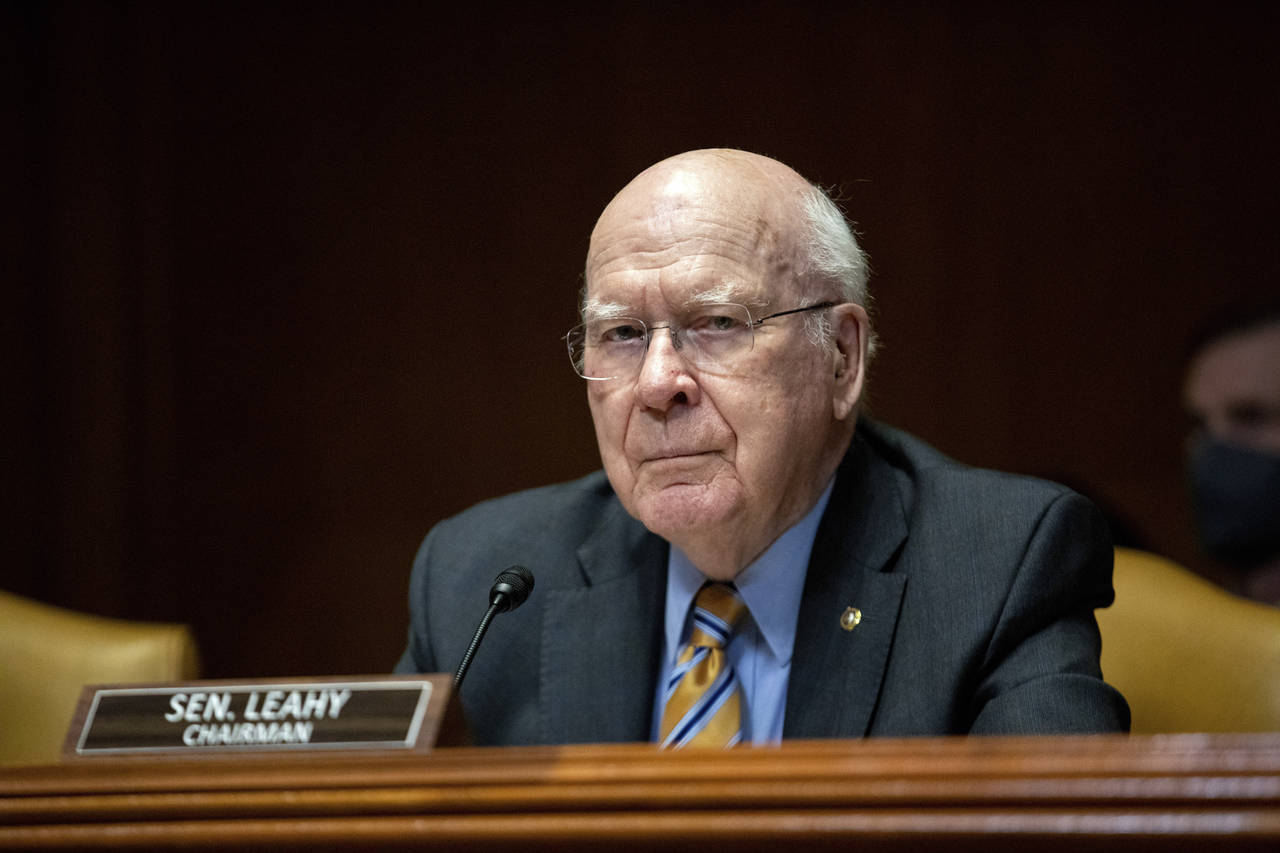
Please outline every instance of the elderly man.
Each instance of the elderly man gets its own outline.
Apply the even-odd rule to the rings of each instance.
[[[1049,483],[965,468],[905,435],[857,417],[872,338],[866,307],[864,256],[840,213],[823,193],[777,161],[739,151],[709,150],[680,154],[642,172],[607,205],[590,238],[581,324],[566,336],[574,368],[584,379],[605,472],[484,503],[435,527],[419,550],[411,584],[409,645],[397,668],[401,672],[451,670],[464,653],[482,597],[497,571],[514,562],[530,567],[538,586],[528,605],[497,622],[462,691],[463,704],[478,744],[655,741],[671,746],[772,742],[792,738],[1113,731],[1128,728],[1125,700],[1101,680],[1095,609],[1111,602],[1111,551],[1102,520],[1082,498]]]

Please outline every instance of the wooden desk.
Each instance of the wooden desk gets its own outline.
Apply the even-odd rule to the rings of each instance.
[[[624,850],[793,849],[916,850],[942,849],[1129,850],[1280,850],[1280,734],[1269,735],[816,741],[720,753],[660,753],[648,745],[491,749],[441,749],[427,756],[386,755],[253,757],[190,759],[89,759],[58,766],[10,768],[0,773],[0,848],[417,849]]]

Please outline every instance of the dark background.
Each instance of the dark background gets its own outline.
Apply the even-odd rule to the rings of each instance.
[[[598,466],[584,395],[557,339],[572,322],[587,235],[600,208],[638,170],[686,148],[732,145],[775,156],[841,194],[872,255],[881,355],[873,367],[871,411],[971,463],[1065,479],[1120,515],[1143,544],[1230,581],[1196,554],[1181,476],[1180,372],[1188,335],[1216,309],[1276,287],[1278,15],[1271,4],[1055,3],[739,3],[488,4],[471,13],[424,3],[6,3],[0,7],[0,92],[4,97],[3,318],[4,588],[97,614],[192,623],[211,677],[387,671],[404,645],[406,576],[417,544],[430,525],[484,497],[578,475]]]

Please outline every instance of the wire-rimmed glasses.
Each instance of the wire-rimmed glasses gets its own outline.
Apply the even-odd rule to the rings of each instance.
[[[753,320],[746,306],[733,303],[700,304],[686,318],[660,325],[650,326],[637,317],[614,316],[595,319],[575,327],[564,336],[574,371],[584,379],[595,381],[632,378],[638,373],[654,331],[665,328],[669,330],[673,348],[693,367],[703,369],[730,366],[733,360],[750,351],[754,345],[755,329],[766,321],[779,317],[833,307],[836,303],[828,301],[812,305],[781,311]]]

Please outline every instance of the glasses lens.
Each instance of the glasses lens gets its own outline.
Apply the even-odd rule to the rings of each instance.
[[[637,373],[648,349],[650,329],[638,318],[619,317],[592,321],[574,328],[566,336],[569,356],[576,373],[586,379],[601,380],[632,377]],[[731,366],[731,360],[752,348],[754,335],[750,312],[742,305],[725,303],[699,306],[681,321],[656,328],[669,328],[673,346],[691,366],[703,369]]]
[[[686,359],[700,368],[729,367],[734,358],[751,349],[754,335],[750,314],[745,307],[737,304],[724,303],[701,306],[690,316],[680,332],[682,342],[687,348]]]
[[[633,372],[642,360],[647,344],[647,330],[643,322],[635,318],[612,318],[593,321],[574,328],[567,337],[570,358],[576,372],[586,379],[610,379],[628,375]]]

